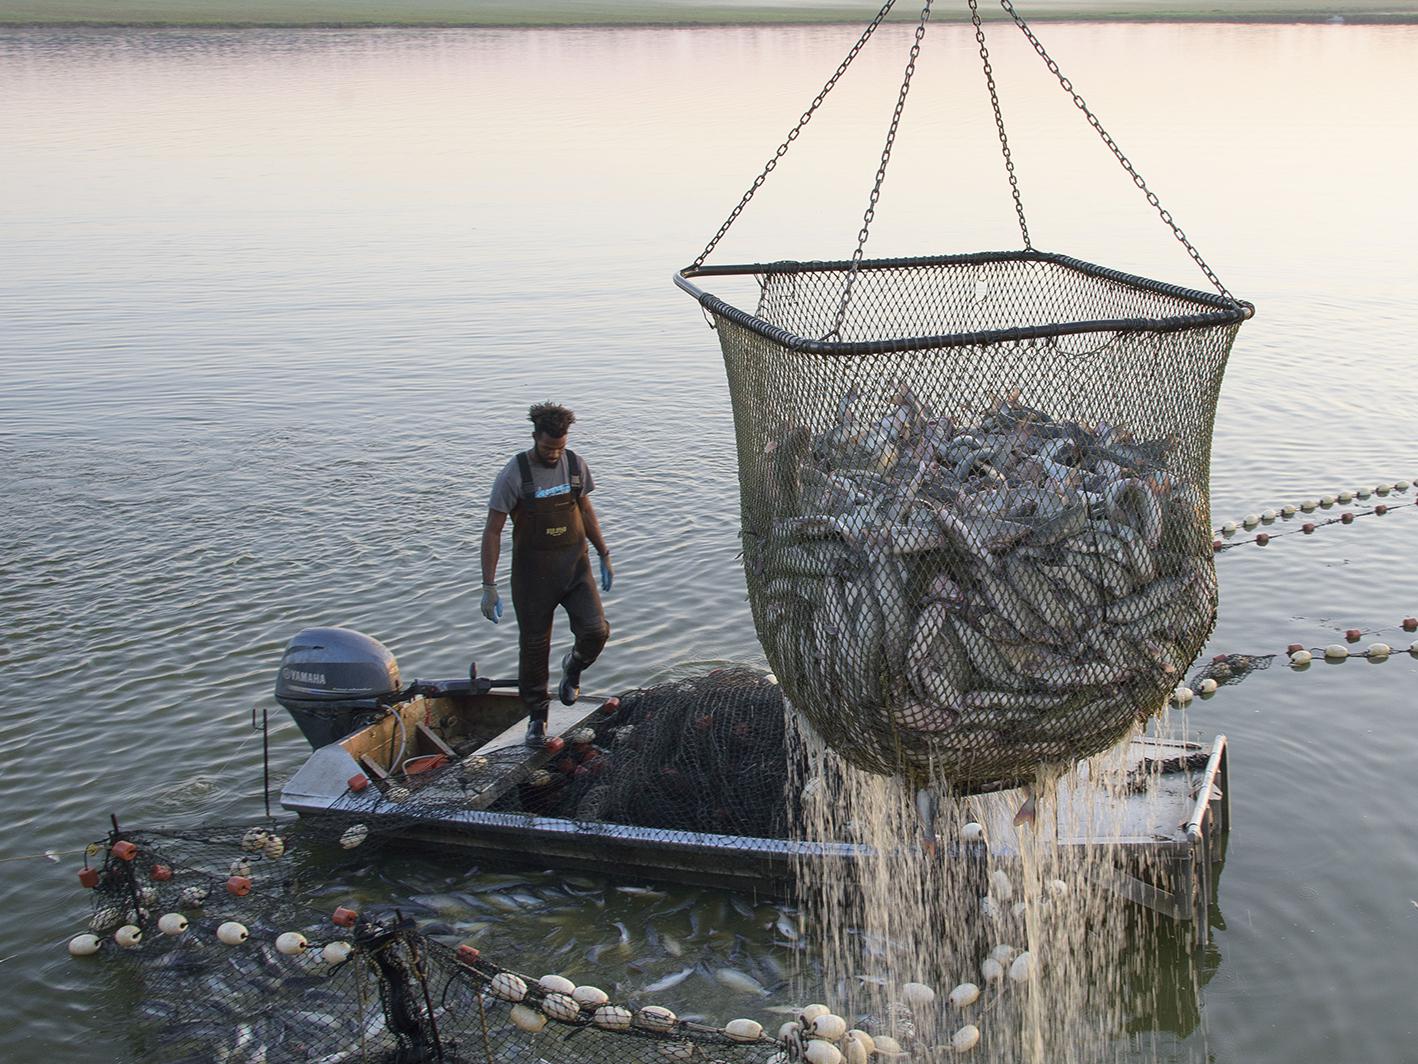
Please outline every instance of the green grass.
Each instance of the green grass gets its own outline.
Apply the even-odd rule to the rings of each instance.
[[[0,0],[0,24],[245,25],[289,26],[306,25],[540,25],[832,22],[864,22],[877,9],[875,0],[213,0],[211,0]],[[1028,19],[1215,21],[1327,21],[1336,15],[1352,22],[1418,22],[1418,0],[1393,0],[1387,3],[1341,2],[1314,0],[1089,0],[1019,0],[1018,9]],[[910,0],[898,11],[901,18],[916,18],[919,5]],[[982,12],[993,18],[1002,14],[993,3],[981,3]]]

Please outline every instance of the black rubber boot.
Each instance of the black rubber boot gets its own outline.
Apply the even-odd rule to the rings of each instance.
[[[575,704],[579,697],[580,677],[583,666],[573,651],[569,651],[564,657],[561,664],[563,673],[558,690],[559,700],[565,705],[570,706]]]
[[[535,715],[531,715],[528,720],[526,735],[524,742],[528,747],[544,747],[547,741],[545,719]]]

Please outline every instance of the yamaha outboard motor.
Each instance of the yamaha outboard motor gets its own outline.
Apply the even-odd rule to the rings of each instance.
[[[337,741],[366,724],[384,706],[394,701],[401,687],[398,666],[392,653],[377,640],[351,629],[335,627],[316,627],[303,630],[290,641],[283,655],[275,686],[275,699],[286,708],[312,746],[317,749]]]

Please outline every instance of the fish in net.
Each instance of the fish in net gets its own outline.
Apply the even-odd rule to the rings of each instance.
[[[328,834],[328,821],[210,825],[181,830],[117,830],[90,848],[100,859],[80,876],[92,894],[89,927],[68,944],[74,957],[98,962],[103,1031],[139,1060],[168,1064],[215,1060],[247,1064],[467,1062],[555,1061],[559,1064],[647,1064],[678,1060],[730,1064],[928,1059],[977,1045],[985,1015],[1007,1032],[1024,1006],[1023,980],[961,985],[946,999],[921,982],[904,982],[905,1002],[863,1015],[821,1004],[770,1009],[783,1023],[743,1017],[714,1024],[654,1002],[656,984],[625,997],[555,973],[540,976],[499,963],[475,943],[433,934],[409,915],[416,903],[331,908],[326,882],[349,869],[348,846]],[[716,978],[746,981],[743,973],[719,971]],[[981,960],[988,975],[991,961],[982,944]],[[749,986],[762,1005],[763,987]]]
[[[188,830],[116,832],[93,849],[105,857],[84,879],[93,886],[93,907],[88,930],[70,940],[70,952],[79,957],[103,955],[117,1013],[108,1029],[122,1032],[135,1059],[157,1062],[380,1062],[384,1064],[479,1061],[644,1062],[674,1060],[765,1062],[785,1048],[755,1021],[737,1020],[718,1026],[678,1018],[672,1010],[644,1002],[617,1002],[601,989],[552,975],[533,977],[496,964],[472,944],[449,945],[423,933],[396,908],[379,915],[317,908],[320,882],[341,847],[309,825],[213,827]]]
[[[759,638],[792,703],[852,763],[872,770],[948,780],[959,790],[1025,777],[1040,762],[1074,761],[1114,745],[1134,723],[1159,709],[1212,630],[1217,591],[1208,530],[1205,439],[1174,431],[1179,406],[1157,385],[1133,404],[1088,402],[1089,383],[1058,376],[1050,415],[1020,395],[990,398],[982,379],[977,351],[917,362],[910,376],[923,390],[901,384],[897,359],[832,360],[790,370],[803,378],[787,399],[788,381],[765,379],[751,398],[737,393],[746,576]],[[1047,382],[1050,351],[1014,352],[1019,368]],[[1093,373],[1113,372],[1123,353],[1101,354]],[[727,350],[747,334],[726,324],[719,329]],[[789,360],[788,354],[758,352],[755,361]],[[748,368],[736,354],[729,361],[732,376]]]

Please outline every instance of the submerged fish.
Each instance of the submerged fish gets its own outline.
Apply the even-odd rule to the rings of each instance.
[[[729,968],[722,968],[714,971],[714,979],[728,989],[745,994],[766,995],[766,988],[756,979],[747,973],[740,970]]]
[[[689,966],[677,972],[667,975],[645,987],[643,992],[649,994],[662,992],[677,986],[688,978],[695,970],[695,966]]]

